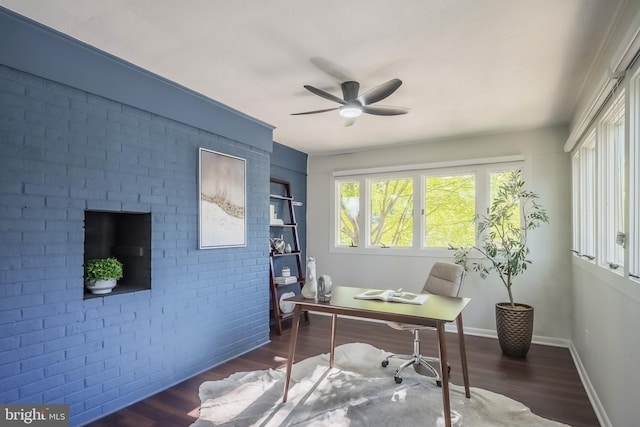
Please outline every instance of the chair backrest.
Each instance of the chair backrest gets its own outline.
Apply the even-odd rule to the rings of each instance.
[[[446,296],[458,296],[461,291],[465,272],[462,266],[456,264],[443,262],[436,262],[433,266],[423,288],[423,292],[426,292]]]

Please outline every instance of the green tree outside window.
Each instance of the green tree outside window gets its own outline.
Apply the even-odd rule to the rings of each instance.
[[[425,182],[425,226],[424,247],[448,247],[451,243],[457,247],[473,245],[475,241],[475,228],[472,220],[475,214],[475,175],[467,175],[440,176],[426,177]]]
[[[400,178],[388,180],[374,180],[370,182],[371,209],[370,214],[370,245],[386,247],[411,247],[413,243],[413,180],[409,178]]]
[[[360,239],[359,225],[360,201],[360,187],[359,182],[342,182],[339,184],[340,204],[340,223],[339,227],[340,233],[340,245],[349,246],[358,246]]]

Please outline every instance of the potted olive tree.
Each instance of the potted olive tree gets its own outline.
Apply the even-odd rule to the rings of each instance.
[[[480,238],[478,246],[457,248],[455,255],[456,263],[462,265],[467,269],[469,259],[479,254],[480,260],[471,262],[472,268],[484,279],[494,270],[508,292],[508,302],[500,302],[496,304],[496,328],[500,345],[504,354],[511,357],[525,357],[530,347],[533,329],[533,306],[514,302],[512,290],[514,278],[524,273],[531,263],[527,238],[529,231],[549,222],[546,210],[537,203],[538,195],[524,189],[524,182],[521,178],[521,170],[511,172],[507,181],[499,186],[487,215],[476,215],[475,220]]]
[[[100,258],[88,260],[85,266],[85,280],[87,288],[94,294],[103,294],[110,293],[117,283],[117,281],[123,277],[123,265],[120,261],[113,257],[106,258]]]

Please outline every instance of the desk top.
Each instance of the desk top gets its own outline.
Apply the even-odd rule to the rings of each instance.
[[[368,318],[430,326],[437,322],[454,322],[469,302],[470,298],[449,297],[430,294],[425,302],[420,305],[372,300],[357,299],[353,297],[367,289],[342,286],[333,286],[331,301],[324,303],[305,298],[300,295],[286,299],[288,301],[300,305],[302,309]]]

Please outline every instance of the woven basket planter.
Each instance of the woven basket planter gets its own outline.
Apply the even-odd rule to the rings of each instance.
[[[500,345],[504,355],[509,357],[520,358],[526,357],[530,347],[532,338],[534,315],[534,310],[532,306],[516,303],[513,309],[509,303],[496,303],[496,328]]]

